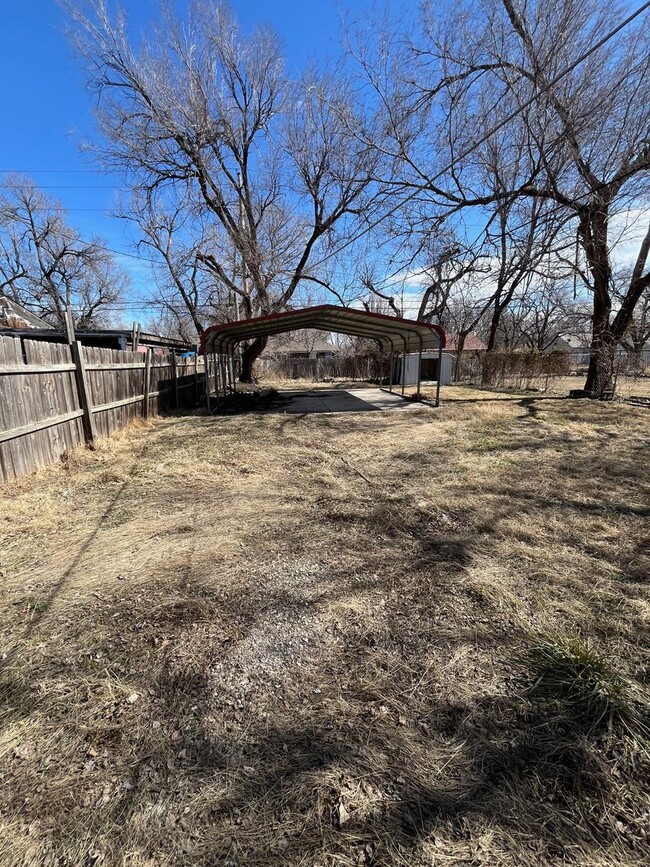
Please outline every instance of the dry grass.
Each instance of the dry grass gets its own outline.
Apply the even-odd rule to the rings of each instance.
[[[555,397],[567,397],[571,390],[584,388],[585,375],[577,376],[540,377],[530,380],[530,389],[520,388],[515,385],[503,388],[483,389],[478,385],[459,384],[443,387],[442,395],[445,401],[475,398],[480,399],[510,398],[514,396],[532,396],[547,395]],[[323,389],[338,389],[376,387],[373,383],[340,379],[329,381],[320,381],[285,379],[266,379],[263,385],[270,385],[275,388],[287,390],[306,389],[316,390]],[[650,398],[650,375],[621,375],[616,378],[616,398],[624,401],[633,396]],[[435,394],[435,384],[423,383],[422,390]],[[399,386],[395,386],[395,390],[399,393]]]
[[[650,604],[648,588],[648,411],[621,405],[520,398],[505,400],[458,388],[440,411],[303,416],[185,417],[158,419],[70,457],[66,463],[0,489],[1,682],[0,733],[0,863],[5,867],[221,865],[585,865],[646,865],[650,859],[648,746],[644,740]],[[614,710],[596,727],[566,682],[587,676],[613,700],[634,695],[634,724],[619,725]],[[572,648],[572,662],[555,665],[549,647]]]
[[[585,384],[585,375],[578,376],[554,376],[533,378],[526,384],[530,388],[522,388],[514,384],[506,388],[495,388],[485,393],[493,396],[519,394],[532,396],[540,394],[557,397],[567,397],[570,391],[583,389]],[[650,398],[650,375],[619,375],[616,380],[615,388],[616,400],[626,401],[632,396]],[[472,386],[459,386],[472,391],[481,391],[480,387]],[[458,386],[452,386],[452,394]]]

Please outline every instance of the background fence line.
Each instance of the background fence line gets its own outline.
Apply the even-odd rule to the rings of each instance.
[[[77,340],[67,344],[0,336],[0,482],[21,477],[36,469],[58,461],[67,450],[85,443],[90,445],[95,438],[108,437],[135,419],[172,410],[192,409],[205,398],[204,358],[178,358],[172,353],[156,354],[82,346]]]
[[[586,376],[589,359],[589,349],[538,352],[530,350],[496,351],[489,354],[482,350],[446,351],[452,358],[453,382],[480,384],[486,370],[494,385],[503,384],[524,385],[527,380],[541,377]],[[375,352],[364,355],[339,355],[323,358],[300,358],[292,357],[268,358],[263,356],[256,361],[255,372],[261,378],[300,379],[325,381],[329,379],[376,380],[379,375],[380,356]],[[650,376],[650,349],[635,353],[620,348],[614,355],[614,375],[643,377]],[[387,375],[387,360],[384,358],[384,375]]]

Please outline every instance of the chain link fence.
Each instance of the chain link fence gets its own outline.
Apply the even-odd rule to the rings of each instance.
[[[508,389],[545,391],[561,393],[580,386],[587,373],[590,355],[588,349],[560,350],[545,352],[520,350],[487,352],[483,350],[467,350],[460,353],[452,352],[452,375],[454,383]],[[318,358],[292,357],[258,359],[256,363],[256,376],[260,378],[303,380],[317,382],[340,380],[359,381],[378,381],[381,358],[377,352],[359,355],[340,355]],[[629,392],[636,385],[642,390],[650,390],[650,348],[636,352],[621,350],[616,352],[614,362],[614,377],[617,384],[625,383]],[[388,377],[388,359],[384,358],[384,376]]]

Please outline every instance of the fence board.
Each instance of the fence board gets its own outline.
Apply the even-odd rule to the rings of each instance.
[[[24,376],[20,375],[12,375],[8,377],[2,377],[2,385],[0,393],[0,403],[3,407],[3,425],[8,429],[26,426],[29,422],[21,394]],[[22,476],[31,469],[19,441],[13,440],[0,445],[3,455],[11,477]],[[2,337],[0,341],[0,346],[3,364],[20,365],[24,364],[20,342],[12,338]]]
[[[85,440],[76,370],[70,345],[33,340],[20,340],[11,336],[0,336],[0,481],[20,477],[40,467],[58,461],[67,450],[82,444]],[[144,353],[93,347],[81,347],[88,387],[88,400],[98,437],[107,437],[144,414],[145,387],[147,368]],[[204,359],[173,358],[172,354],[152,354],[149,375],[149,415],[157,414],[174,408],[176,401],[180,410],[193,408],[205,398]],[[177,373],[177,389],[173,377],[174,365]]]
[[[0,377],[0,428],[4,430],[9,429],[12,425],[12,404],[10,398],[10,383],[8,377]],[[9,445],[0,445],[0,477],[3,479],[13,478],[18,474],[15,466],[13,453]],[[6,338],[0,336],[0,364],[5,365],[8,359],[8,342]]]
[[[50,376],[39,375],[38,380],[32,374],[25,378],[27,383],[24,392],[24,398],[28,408],[29,417],[32,424],[37,424],[39,419],[47,419],[60,416],[53,393],[54,386],[52,379],[55,374]],[[38,466],[45,466],[57,459],[64,450],[60,446],[61,440],[56,425],[50,425],[46,428],[35,432],[30,437],[30,449],[35,452],[35,460]],[[30,348],[31,353],[25,348],[28,364],[32,361],[40,365],[44,362],[45,351],[43,347],[38,346]],[[25,366],[26,372],[29,367]]]

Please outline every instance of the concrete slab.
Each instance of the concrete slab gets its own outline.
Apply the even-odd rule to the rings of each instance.
[[[414,408],[417,404],[406,401],[398,394],[386,392],[378,388],[365,388],[361,389],[332,390],[319,389],[296,391],[281,391],[282,396],[291,400],[287,403],[269,412],[274,412],[299,414],[359,412],[395,410],[406,410]]]

